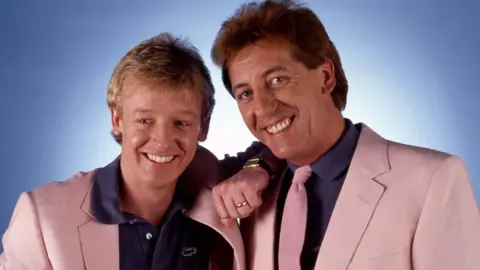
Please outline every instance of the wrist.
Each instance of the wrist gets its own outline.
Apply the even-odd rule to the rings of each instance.
[[[261,158],[254,158],[247,160],[247,161],[243,166],[244,169],[249,168],[263,169],[268,175],[269,179],[270,178],[273,176],[273,172],[270,166]]]

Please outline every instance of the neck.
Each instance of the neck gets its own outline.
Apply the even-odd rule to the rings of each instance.
[[[297,166],[301,166],[314,163],[317,159],[323,155],[333,147],[336,142],[340,139],[345,128],[345,120],[342,115],[340,111],[329,117],[329,120],[325,126],[322,131],[323,134],[319,134],[319,140],[311,150],[305,155],[288,161]]]
[[[120,207],[121,211],[127,212],[144,219],[153,224],[158,225],[161,223],[169,207],[175,193],[176,181],[171,184],[163,186],[154,186],[152,185],[139,183],[127,175],[122,173],[123,179],[120,197]]]

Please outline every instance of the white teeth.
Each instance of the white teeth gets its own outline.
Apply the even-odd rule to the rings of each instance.
[[[147,154],[147,157],[151,160],[158,163],[167,163],[173,160],[174,156],[158,156],[151,154]]]
[[[291,123],[291,119],[289,117],[281,122],[269,127],[267,127],[267,131],[271,134],[275,134],[286,129]]]

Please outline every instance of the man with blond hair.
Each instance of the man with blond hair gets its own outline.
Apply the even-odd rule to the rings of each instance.
[[[227,228],[220,225],[213,204],[210,190],[205,186],[199,186],[194,183],[210,180],[203,174],[188,177],[184,173],[196,154],[198,142],[206,139],[210,118],[214,105],[214,91],[209,72],[195,47],[183,40],[165,33],[142,42],[127,52],[115,68],[108,87],[107,100],[111,115],[113,134],[121,146],[121,154],[108,165],[88,172],[81,172],[60,183],[51,183],[21,194],[9,226],[3,237],[4,253],[0,254],[0,270],[74,270],[78,269],[101,270],[136,270],[145,269],[168,270],[176,269],[195,270],[245,270],[244,247],[238,226]]]

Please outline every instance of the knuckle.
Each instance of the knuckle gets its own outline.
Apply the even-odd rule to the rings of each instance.
[[[237,180],[242,178],[242,173],[241,171],[236,174],[230,177],[227,181],[229,182],[233,182],[237,181]]]
[[[245,189],[249,187],[247,186],[249,186],[247,181],[243,180],[238,182],[238,187],[241,189]]]
[[[227,218],[228,214],[227,216],[222,210],[221,212],[218,208],[217,211],[217,213],[220,218]]]
[[[261,180],[257,182],[255,186],[258,189],[256,190],[260,190],[266,188],[268,185],[268,181],[269,183],[268,179],[261,179]]]
[[[261,204],[259,201],[255,201],[253,202],[249,205],[253,208],[258,208]]]
[[[220,187],[221,188],[218,184],[217,186],[214,186],[212,190],[212,193],[215,195],[219,195],[220,191]]]
[[[228,185],[226,184],[222,184],[218,186],[218,190],[219,194],[223,194],[227,192],[228,190]]]
[[[242,212],[240,217],[238,218],[246,218],[250,216],[253,211],[251,210],[246,211]]]

